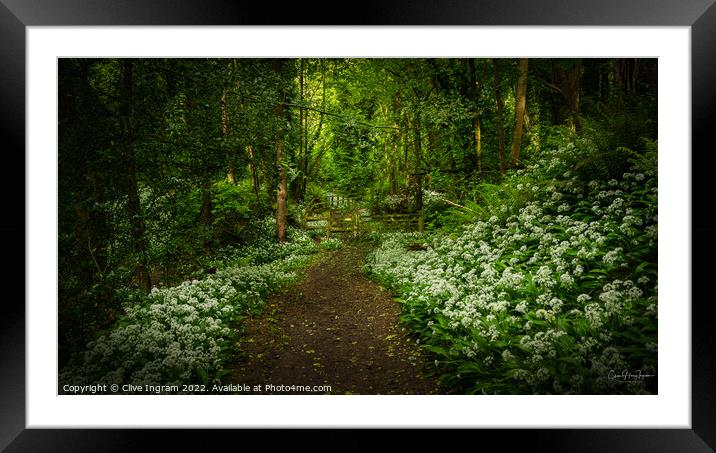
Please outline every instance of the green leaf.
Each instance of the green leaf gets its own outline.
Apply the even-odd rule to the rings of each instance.
[[[484,372],[483,367],[479,363],[472,361],[468,361],[462,363],[458,368],[458,374],[480,374]]]
[[[449,357],[450,355],[448,350],[443,347],[432,345],[426,344],[421,347],[426,350],[440,356]]]
[[[645,270],[647,266],[651,265],[653,263],[646,262],[642,262],[636,267],[635,272],[637,274],[641,273]]]
[[[579,365],[579,361],[576,359],[572,357],[560,357],[559,356],[558,361],[567,363],[575,365]]]

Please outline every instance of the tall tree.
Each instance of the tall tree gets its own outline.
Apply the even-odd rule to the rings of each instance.
[[[422,156],[422,147],[421,126],[419,105],[417,106],[414,116],[413,129],[414,137],[413,141],[415,156],[415,160],[414,173],[416,186],[415,199],[415,209],[420,212],[423,208],[423,189],[422,185],[423,181]]]
[[[519,76],[516,91],[515,125],[513,133],[509,165],[513,166],[517,164],[520,158],[520,152],[524,119],[526,107],[527,80],[528,62],[528,58],[521,58],[519,61]]]
[[[274,72],[280,87],[274,111],[276,121],[275,144],[275,162],[279,175],[276,196],[277,206],[276,211],[277,233],[277,238],[279,242],[286,242],[287,218],[287,214],[288,210],[287,206],[288,186],[287,174],[283,159],[283,150],[285,142],[286,123],[285,100],[285,93],[282,87],[283,83],[283,69],[286,62],[282,59],[275,59],[272,64],[272,69]]]
[[[502,80],[501,79],[501,74],[498,61],[492,58],[495,96],[497,109],[497,124],[498,146],[498,150],[499,170],[501,175],[504,176],[505,172],[505,143],[504,120],[504,110],[501,89]]]
[[[326,107],[326,69],[324,60],[319,60],[320,64],[321,80],[321,107],[318,113],[319,119],[318,125],[310,142],[306,144],[306,156],[303,165],[303,172],[305,177],[302,183],[302,189],[301,200],[305,195],[308,179],[314,177],[315,170],[317,170],[324,152],[319,152],[314,156],[313,151],[320,139],[324,123],[324,114]],[[306,128],[306,133],[308,138],[308,122]]]
[[[222,139],[224,143],[224,147],[228,147],[227,143],[229,136],[229,115],[227,110],[226,99],[227,93],[225,89],[222,93],[220,100],[221,118]],[[233,150],[227,150],[227,180],[232,184],[236,184],[236,178],[233,160]]]
[[[568,112],[567,122],[572,129],[577,131],[581,130],[581,122],[579,117],[580,105],[580,91],[582,67],[579,60],[566,59],[564,60],[559,60],[555,66],[555,81],[556,89],[561,93],[565,100]]]
[[[141,207],[137,179],[137,164],[134,146],[132,138],[130,117],[131,113],[133,78],[133,71],[134,59],[123,59],[121,69],[119,122],[120,128],[120,144],[123,157],[126,163],[126,187],[128,199],[127,210],[131,226],[131,233],[135,252],[137,256],[136,277],[141,288],[148,292],[151,288],[151,281],[147,261],[147,247],[145,233],[145,227]]]
[[[297,202],[302,201],[305,189],[306,177],[306,168],[308,144],[308,112],[303,106],[306,100],[305,89],[305,59],[301,58],[299,62],[299,125],[298,130],[299,136],[298,151],[296,155],[296,165],[298,174],[293,184],[293,199]]]
[[[472,110],[473,112],[473,125],[476,159],[477,171],[482,172],[482,137],[478,103],[478,95],[475,62],[473,58],[469,58],[468,60],[469,82],[469,90]]]

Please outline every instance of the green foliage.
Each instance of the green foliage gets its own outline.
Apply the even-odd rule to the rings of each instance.
[[[609,378],[609,370],[639,369],[655,375],[657,363],[657,246],[656,203],[657,199],[655,143],[648,144],[651,152],[640,154],[618,151],[632,156],[633,166],[617,179],[582,181],[583,174],[569,169],[592,149],[587,143],[569,144],[548,152],[525,169],[512,172],[500,187],[483,186],[483,204],[472,203],[466,206],[465,227],[457,232],[433,232],[427,252],[406,252],[406,245],[415,241],[414,235],[384,235],[381,244],[367,260],[366,271],[379,281],[395,290],[403,307],[402,319],[434,359],[442,384],[457,391],[467,393],[655,393],[655,380],[625,383]],[[489,208],[517,198],[516,211],[501,218]],[[533,195],[521,201],[512,188],[522,186]],[[541,186],[527,186],[528,180],[541,181]]]
[[[578,138],[575,132],[566,126],[560,125],[540,124],[532,133],[536,138],[528,144],[525,151],[528,155],[538,158],[539,154],[542,150],[550,150],[558,148],[566,143],[573,142]]]
[[[266,239],[271,220],[267,218],[257,229],[259,233],[249,247],[223,249],[218,268],[214,274],[166,288],[155,288],[147,295],[134,293],[126,300],[126,313],[115,325],[88,343],[82,353],[76,354],[60,374],[60,388],[65,384],[78,385],[106,383],[115,384],[131,383],[135,385],[172,385],[220,382],[226,364],[236,356],[237,329],[244,316],[251,314],[256,315],[262,311],[266,295],[297,279],[296,270],[311,262],[310,255],[319,250],[313,241],[295,230],[291,242],[279,245]],[[340,248],[340,241],[334,239],[323,243],[321,248],[332,249]]]
[[[617,178],[625,172],[626,172],[629,166],[629,157],[632,152],[627,148],[623,147],[619,147],[613,150],[605,151],[594,150],[581,156],[574,162],[574,170],[582,182],[587,182],[593,180],[607,180]]]
[[[496,89],[501,90],[507,148],[514,125],[516,60],[464,59],[60,59],[58,66],[59,109],[58,227],[61,364],[82,345],[113,324],[141,293],[147,279],[166,290],[193,276],[201,281],[208,270],[259,266],[305,253],[333,249],[340,244],[298,231],[302,211],[327,209],[320,205],[328,194],[342,194],[359,207],[377,212],[404,213],[418,209],[419,180],[426,228],[442,237],[460,238],[465,225],[488,223],[500,229],[536,201],[559,192],[573,219],[592,221],[595,214],[589,204],[596,187],[622,180],[623,174],[646,175],[641,182],[656,181],[656,135],[655,61],[538,59],[530,62],[527,120],[520,162],[505,178],[499,174]],[[583,64],[579,134],[562,124],[567,106],[556,73]],[[288,213],[289,243],[277,244],[275,222],[279,164],[289,178]],[[457,365],[455,348],[434,344],[446,351],[440,363],[456,365],[465,377],[485,372],[484,364],[471,359]],[[629,266],[655,273],[653,249],[625,252]],[[656,203],[648,189],[638,187],[624,196],[624,202],[645,209]],[[412,325],[419,330],[430,320],[446,327],[416,306]],[[206,363],[191,372],[199,380],[218,376]],[[548,234],[566,234],[557,223],[540,225]],[[596,279],[616,270],[589,269]],[[476,127],[479,122],[481,153],[478,161]],[[501,72],[501,86],[496,86],[494,66]],[[494,382],[481,390],[505,390]],[[558,320],[581,332],[577,322]],[[607,241],[617,241],[620,233],[612,232]],[[462,381],[454,376],[444,378],[456,385]],[[583,284],[596,290],[597,280]],[[533,252],[535,243],[524,243]]]
[[[643,153],[639,153],[629,150],[630,156],[629,161],[633,166],[635,171],[657,176],[658,166],[658,146],[656,142],[648,138],[643,138],[643,147],[644,151]]]
[[[217,231],[217,235],[223,236],[224,242],[235,241],[240,241],[247,236],[247,223],[250,219],[252,214],[256,209],[252,192],[251,182],[248,180],[244,180],[239,184],[232,184],[225,180],[214,183],[212,190],[212,214],[214,217],[214,229]]]
[[[622,146],[641,152],[645,151],[644,137],[655,139],[657,135],[657,118],[655,114],[657,105],[656,97],[646,94],[629,97],[617,96],[609,103],[599,103],[591,107],[592,115],[584,118],[585,129],[594,131],[593,136],[600,136],[602,142],[599,147],[604,150],[616,148]]]

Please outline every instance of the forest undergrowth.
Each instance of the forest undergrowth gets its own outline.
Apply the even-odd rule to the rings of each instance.
[[[58,60],[57,368],[61,393],[77,393],[78,385],[161,385],[226,383],[239,358],[246,356],[250,328],[283,321],[297,352],[313,349],[336,370],[358,369],[385,362],[379,351],[396,328],[411,332],[408,351],[420,350],[445,393],[632,394],[657,393],[657,215],[658,59],[630,58],[62,58]],[[300,339],[311,327],[308,314],[333,336],[356,346],[355,350],[305,347]],[[293,365],[277,347],[267,361],[291,372]],[[407,362],[397,357],[382,369],[387,377]],[[406,382],[389,391],[419,393],[423,387]],[[371,331],[367,323],[377,310],[388,320]],[[354,388],[368,394],[389,382],[374,374],[376,385]],[[341,360],[363,351],[364,362],[343,366]],[[360,241],[334,253],[323,253],[346,245],[356,235]],[[253,344],[255,356],[266,353],[264,344]],[[275,369],[268,365],[256,375],[267,376]],[[362,339],[383,336],[382,344]]]
[[[86,350],[75,355],[60,374],[60,389],[65,385],[113,384],[156,385],[206,384],[218,383],[227,372],[224,367],[237,353],[237,342],[242,319],[246,316],[260,314],[268,294],[279,290],[299,277],[301,269],[310,263],[317,252],[341,247],[338,239],[326,240],[318,244],[302,231],[291,228],[289,234],[290,242],[278,243],[273,239],[275,220],[269,217],[255,227],[256,239],[252,244],[239,248],[226,247],[215,261],[218,267],[215,272],[201,279],[188,280],[174,287],[155,288],[147,295],[136,292],[133,301],[125,307],[125,314],[109,329],[87,344]]]
[[[481,201],[452,212],[468,221],[467,225],[426,234],[400,233],[375,237],[381,244],[369,257],[364,269],[378,281],[393,289],[403,305],[403,321],[411,328],[420,344],[435,357],[443,385],[469,393],[656,393],[657,350],[657,152],[655,143],[648,143],[642,155],[620,148],[625,172],[618,175],[620,167],[608,168],[592,142],[583,138],[546,152],[523,168],[510,173],[500,185],[483,184]],[[625,378],[624,371],[639,378]],[[424,243],[424,249],[409,246]]]

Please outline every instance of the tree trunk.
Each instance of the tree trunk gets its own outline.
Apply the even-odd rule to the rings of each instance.
[[[426,122],[426,131],[428,139],[428,153],[432,156],[437,155],[438,152],[437,147],[437,141],[435,131],[433,126]]]
[[[468,59],[469,83],[469,90],[473,112],[473,125],[476,160],[476,164],[478,172],[482,172],[482,154],[481,129],[478,106],[477,85],[475,65],[474,59]]]
[[[398,193],[398,170],[399,152],[399,148],[398,144],[400,137],[398,133],[394,133],[392,137],[393,137],[392,144],[392,152],[390,158],[390,175],[389,180],[390,194],[394,195]]]
[[[260,184],[258,173],[254,157],[253,149],[252,145],[248,144],[245,149],[248,157],[249,167],[252,179],[252,183],[256,198],[258,204],[260,202],[260,198],[259,194]]]
[[[498,150],[499,170],[501,175],[504,176],[505,172],[505,144],[504,121],[504,110],[501,92],[501,76],[498,63],[495,59],[492,59],[494,78],[495,97],[497,106],[497,118],[498,140]]]
[[[527,79],[528,61],[527,57],[519,60],[519,77],[516,92],[515,126],[513,134],[510,157],[510,166],[515,166],[518,162],[520,158],[520,152],[522,136],[523,125],[526,106],[526,97]]]
[[[228,159],[227,172],[227,181],[232,184],[236,184],[235,170],[231,158]]]
[[[402,109],[402,103],[399,90],[393,97],[392,103],[393,119],[393,125],[396,129],[394,138],[395,142],[393,156],[395,160],[396,172],[396,179],[404,177],[400,174],[406,172],[407,154],[407,146],[408,126],[405,113]],[[402,153],[405,157],[401,158],[401,150],[402,148]],[[397,181],[396,183],[396,190],[397,188]]]
[[[104,284],[103,275],[107,267],[107,245],[111,240],[106,211],[98,207],[102,200],[103,180],[91,164],[92,158],[85,154],[86,157],[76,161],[68,169],[77,185],[75,205],[75,246],[77,260],[73,261],[72,272],[83,279],[89,288],[96,283]],[[76,87],[66,92],[66,102],[60,103],[66,107],[60,114],[60,120],[70,118],[77,122],[85,122],[86,108],[96,98],[90,83],[89,70],[92,64],[91,60],[83,60],[79,67],[81,76],[75,81]],[[95,146],[87,136],[77,134],[86,149],[91,149]],[[96,118],[92,118],[92,124],[85,124],[91,131],[97,128]],[[109,303],[109,299],[101,301]]]
[[[283,142],[283,138],[277,138],[276,143],[276,156],[279,173],[279,179],[277,193],[277,208],[276,212],[277,228],[277,238],[279,242],[286,242],[287,215],[287,197],[288,193],[287,182],[287,176],[285,168],[281,163]]]
[[[569,112],[569,125],[572,129],[577,131],[581,130],[581,123],[579,119],[580,82],[581,76],[581,64],[577,63],[567,69],[558,66],[556,72],[558,86],[566,102],[567,108]]]
[[[601,102],[605,104],[609,102],[611,91],[610,92],[609,76],[610,68],[608,64],[603,63],[600,67],[599,83],[600,85],[600,98]]]
[[[120,87],[120,140],[123,156],[127,163],[126,174],[126,185],[128,198],[127,209],[131,227],[134,250],[138,258],[135,273],[138,283],[144,291],[149,292],[151,288],[151,280],[147,263],[145,227],[142,215],[136,175],[136,158],[131,136],[130,116],[132,91],[133,63],[132,59],[124,59],[122,67],[122,81]]]
[[[308,180],[314,175],[315,170],[319,168],[320,161],[325,151],[319,152],[317,156],[313,156],[312,150],[314,149],[320,138],[324,121],[324,112],[326,108],[326,96],[325,73],[325,68],[322,67],[321,77],[322,95],[322,104],[321,111],[319,112],[319,120],[317,128],[313,135],[312,139],[309,143],[308,124],[306,126],[306,135],[307,139],[306,150],[306,158],[303,164],[305,178],[303,182],[303,197],[304,199]]]
[[[409,160],[410,142],[410,136],[409,132],[411,127],[413,126],[409,117],[409,115],[406,111],[403,115],[403,128],[406,130],[402,137],[403,145],[403,158],[401,162],[404,173],[407,174],[410,172]]]
[[[82,201],[75,204],[75,214],[76,216],[74,237],[75,241],[75,250],[76,256],[80,258],[75,265],[73,271],[76,271],[78,275],[84,277],[85,284],[89,287],[95,282],[95,269],[100,268],[92,265],[92,254],[90,241],[91,235],[91,221],[90,212]]]
[[[415,114],[413,128],[414,133],[415,171],[414,169],[416,180],[416,193],[415,200],[416,210],[419,211],[423,209],[422,178],[421,150],[422,146],[421,127],[420,115],[418,111]]]
[[[302,135],[303,149],[301,162],[301,166],[299,170],[300,176],[300,187],[298,199],[299,202],[304,201],[308,177],[309,147],[309,111],[304,108],[304,113]],[[301,97],[305,101],[304,61],[303,58],[301,61]]]
[[[584,67],[583,84],[585,97],[587,97],[596,100],[600,98],[600,73],[602,64],[602,60],[594,58],[588,58],[583,60]]]
[[[281,98],[274,109],[274,113],[277,123],[277,128],[275,140],[275,161],[279,174],[277,191],[276,195],[277,205],[276,213],[277,231],[277,238],[279,242],[286,242],[287,216],[287,197],[288,193],[287,174],[282,161],[282,157],[284,141],[286,116],[282,98]],[[281,74],[284,62],[281,58],[273,61],[272,70],[282,79]]]
[[[307,136],[308,112],[303,107],[299,107],[299,143],[297,157],[297,169],[299,173],[298,177],[294,180],[293,187],[293,197],[296,202],[300,203],[303,197],[306,167],[304,163],[307,159],[307,153],[305,152],[307,148]],[[304,59],[299,59],[299,93],[300,99],[299,104],[303,104],[305,95],[304,88]]]
[[[203,236],[203,244],[204,252],[207,256],[210,255],[211,249],[210,239],[212,222],[213,222],[212,209],[211,186],[210,182],[207,181],[202,184],[202,205],[200,214]]]
[[[226,142],[228,138],[229,133],[228,114],[226,106],[226,90],[222,94],[220,101],[221,114],[222,118],[222,137],[224,141],[224,146],[226,146]],[[235,184],[236,180],[234,167],[233,162],[233,152],[227,150],[226,156],[227,162],[227,179],[231,184]]]

